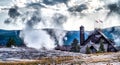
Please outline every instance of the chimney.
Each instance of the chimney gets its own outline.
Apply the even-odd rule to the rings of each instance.
[[[84,39],[85,41],[84,34],[84,26],[81,26],[80,29],[80,45],[84,45]]]

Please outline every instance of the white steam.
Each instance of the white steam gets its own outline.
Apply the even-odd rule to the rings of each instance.
[[[112,13],[109,17],[107,16],[110,11],[110,9],[106,7],[110,4],[113,4],[118,2],[120,0],[14,0],[12,1],[13,5],[10,6],[16,5],[18,7],[14,8],[18,11],[11,12],[8,17],[7,13],[9,13],[5,11],[5,14],[1,13],[4,17],[0,18],[0,21],[3,21],[4,19],[8,19],[4,22],[7,22],[7,24],[6,24],[2,22],[0,22],[2,24],[0,27],[2,29],[21,29],[23,30],[20,36],[24,39],[24,42],[28,45],[26,46],[37,48],[41,48],[46,47],[44,48],[51,49],[55,47],[56,40],[59,45],[65,44],[63,42],[63,37],[64,37],[66,32],[62,32],[57,30],[53,30],[54,33],[49,33],[45,30],[41,30],[48,28],[66,30],[79,30],[79,28],[82,24],[85,28],[85,30],[92,30],[97,26],[95,23],[95,21],[99,19],[103,21],[102,26],[102,28],[105,28],[115,26],[120,26],[119,17],[119,15],[115,13]],[[33,30],[35,29],[40,29],[38,30]],[[3,10],[1,9],[0,9],[1,12]],[[9,22],[10,25],[8,25]],[[16,15],[19,14],[21,15]],[[15,15],[12,15],[13,14]]]
[[[51,38],[49,34],[48,36],[48,33],[46,31],[40,30],[34,30],[30,29],[28,30],[24,30],[21,32],[21,36],[24,40],[25,44],[29,47],[38,48],[36,49],[41,49],[46,48],[44,49],[49,49],[49,50],[54,48],[55,47],[55,43],[54,39]]]

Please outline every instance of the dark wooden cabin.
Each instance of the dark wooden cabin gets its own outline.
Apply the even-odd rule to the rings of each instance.
[[[83,34],[80,34],[80,40],[85,42],[80,42],[80,47],[82,48],[80,50],[81,53],[85,53],[86,52],[86,48],[87,46],[90,47],[90,50],[93,51],[93,49],[96,49],[94,50],[94,53],[95,51],[99,51],[100,44],[102,39],[102,43],[103,43],[105,50],[105,52],[116,52],[118,50],[114,46],[115,43],[113,41],[107,38],[107,36],[104,35],[100,29],[95,29],[95,31],[93,33],[91,33],[91,35],[86,40],[82,39],[82,38],[85,38],[83,37],[81,38],[81,36],[83,36]],[[81,32],[82,29],[84,29],[84,28],[81,29],[81,27],[80,27],[80,33],[84,33],[84,31]],[[82,26],[83,27],[83,26]],[[93,48],[94,47],[94,48]]]

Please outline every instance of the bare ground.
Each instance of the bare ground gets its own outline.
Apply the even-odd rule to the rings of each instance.
[[[43,64],[43,65],[45,64],[49,65],[49,64],[53,65],[57,64],[55,65],[120,65],[120,52],[99,53],[93,54],[85,54],[79,53],[67,52],[63,51],[49,50],[37,50],[30,48],[11,48],[13,49],[9,48],[0,48],[0,65],[11,65],[9,64],[15,65],[19,64],[24,65],[34,65]]]

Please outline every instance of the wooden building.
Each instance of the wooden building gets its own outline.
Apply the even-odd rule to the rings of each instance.
[[[95,29],[93,33],[91,33],[89,37],[85,40],[84,38],[83,40],[84,36],[83,38],[84,34],[84,29],[83,31],[84,27],[82,25],[80,28],[80,49],[81,47],[80,52],[82,53],[86,53],[86,47],[89,47],[90,48],[90,52],[93,53],[97,53],[95,52],[99,51],[100,45],[100,43],[103,43],[103,46],[105,50],[105,52],[116,52],[117,50],[114,46],[115,43],[109,39],[108,40],[107,36],[104,35],[100,29]]]

